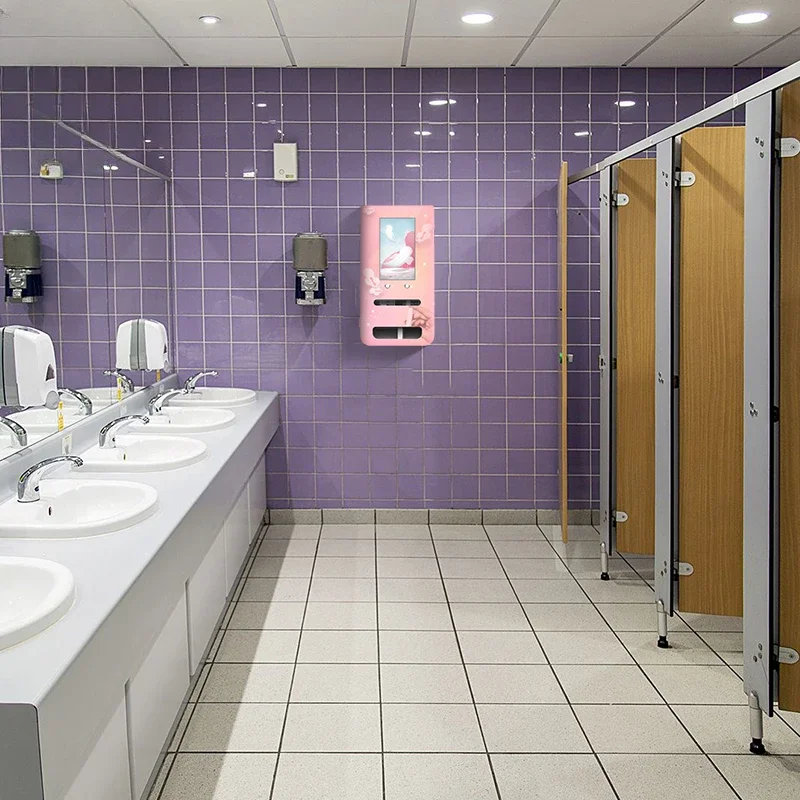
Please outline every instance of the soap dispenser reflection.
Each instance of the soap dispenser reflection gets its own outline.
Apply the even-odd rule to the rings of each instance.
[[[321,305],[326,303],[325,286],[325,278],[324,274],[328,267],[327,254],[327,241],[321,234],[312,232],[296,234],[293,240],[293,266],[296,272],[295,291],[295,300],[298,305]]]

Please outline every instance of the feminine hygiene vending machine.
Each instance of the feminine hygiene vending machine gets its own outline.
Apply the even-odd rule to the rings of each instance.
[[[373,346],[424,346],[433,342],[435,317],[434,296],[434,208],[430,206],[363,206],[361,219],[360,332],[363,344]]]

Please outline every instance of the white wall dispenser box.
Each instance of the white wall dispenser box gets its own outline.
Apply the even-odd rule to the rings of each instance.
[[[282,142],[274,144],[274,180],[281,182],[296,182],[298,179],[298,152],[296,143],[285,143]]]

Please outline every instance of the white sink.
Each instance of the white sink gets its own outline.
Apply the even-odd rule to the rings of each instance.
[[[5,649],[28,639],[47,628],[63,616],[70,609],[75,597],[75,583],[73,575],[66,567],[51,561],[31,558],[1,557],[0,562],[0,649]]]
[[[117,386],[112,387],[100,387],[80,389],[80,393],[86,396],[92,402],[94,411],[114,404],[118,402]],[[80,407],[78,401],[73,397],[67,395],[62,398],[65,407],[76,408]],[[123,392],[122,399],[126,399],[132,395],[128,393]]]
[[[80,455],[84,465],[78,471],[144,472],[176,469],[190,465],[202,460],[208,450],[204,442],[191,438],[175,436],[162,436],[131,434],[121,434],[116,437],[116,447],[102,449],[96,445]]]
[[[17,443],[16,438],[12,437],[5,426],[0,426],[0,459],[5,458],[22,449]],[[27,441],[29,446],[43,439],[48,434],[32,434],[28,433]]]
[[[40,482],[40,500],[22,504],[14,497],[0,505],[0,536],[18,538],[39,538],[44,539],[83,538],[125,529],[147,518],[155,511],[159,493],[152,487],[134,482],[63,479],[45,479]]]
[[[28,433],[47,434],[58,432],[57,409],[37,408],[30,408],[7,416],[22,425]],[[85,416],[79,406],[64,407],[63,412],[65,426],[73,424]]]
[[[181,394],[170,399],[167,404],[178,407],[221,407],[226,408],[244,406],[255,402],[256,394],[253,390],[224,387],[208,387],[204,386],[196,388],[191,394]]]
[[[175,434],[208,432],[231,426],[235,420],[235,412],[226,409],[209,407],[196,407],[198,408],[164,406],[161,412],[150,416],[149,425],[138,422],[132,423],[128,430],[143,434]]]

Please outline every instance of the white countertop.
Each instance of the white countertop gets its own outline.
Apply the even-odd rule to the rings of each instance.
[[[76,580],[76,599],[72,608],[48,629],[25,641],[0,653],[0,703],[27,703],[38,705],[95,634],[104,621],[134,584],[225,464],[266,413],[277,409],[278,395],[273,392],[259,392],[254,403],[234,409],[237,418],[232,426],[218,431],[188,435],[206,442],[209,451],[202,461],[178,470],[130,475],[91,473],[92,480],[135,480],[155,487],[159,493],[158,509],[151,517],[126,530],[87,538],[54,540],[0,539],[0,556],[22,556],[49,559],[70,568]],[[75,448],[78,455],[84,448]]]

